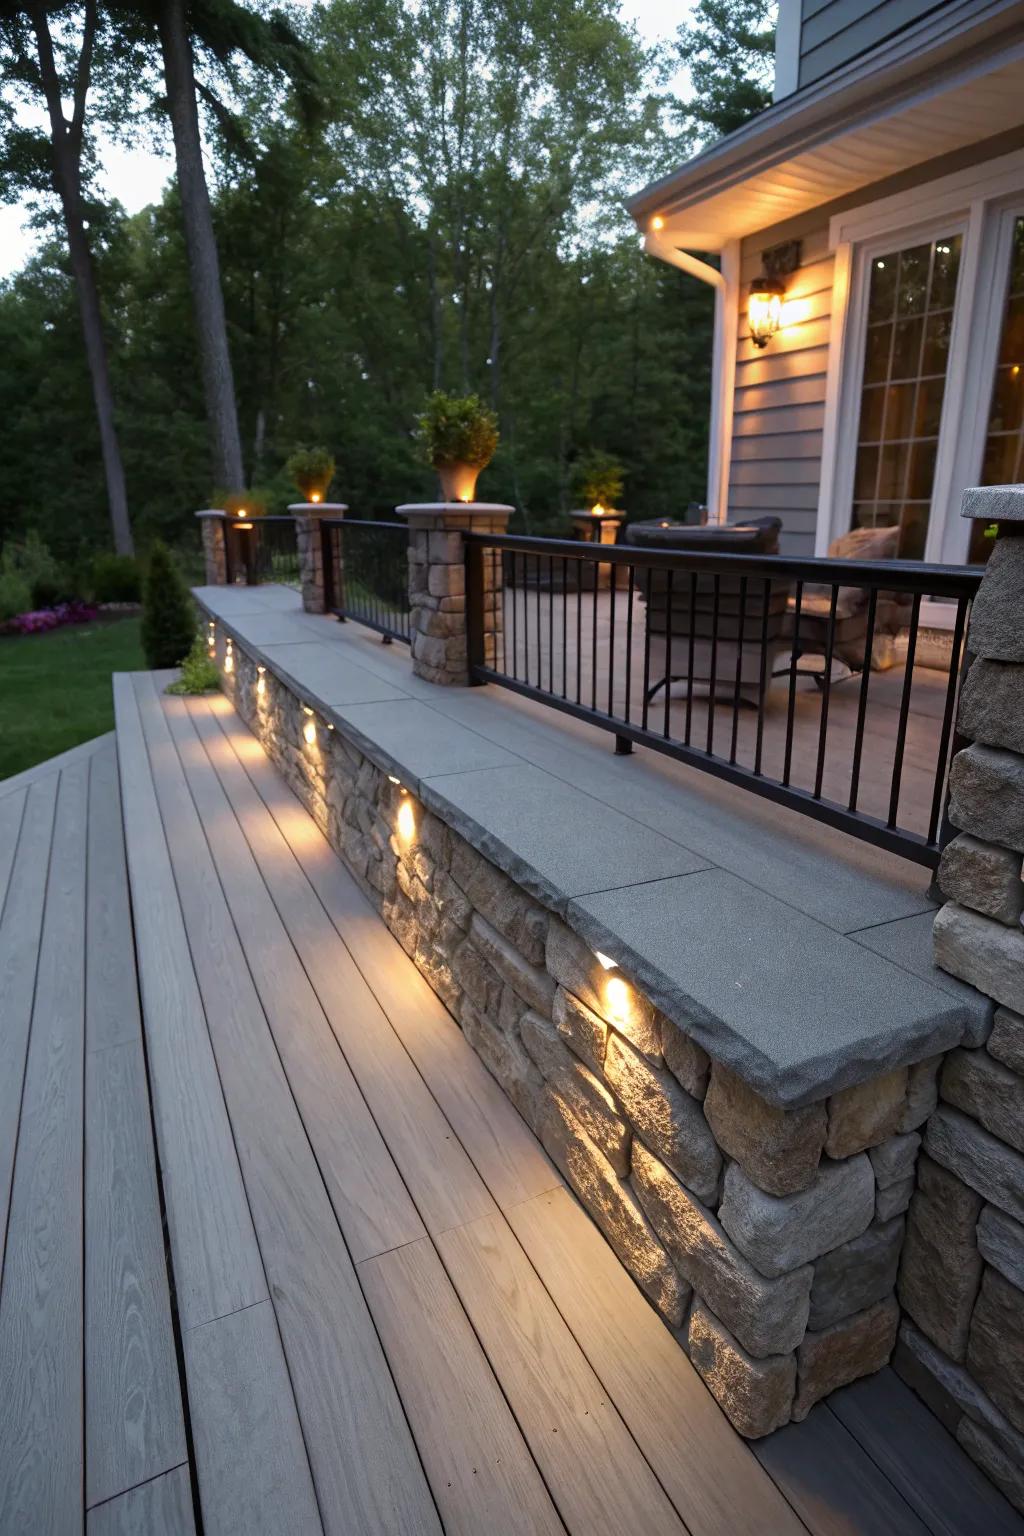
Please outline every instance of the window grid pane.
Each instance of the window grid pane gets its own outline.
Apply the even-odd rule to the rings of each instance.
[[[952,235],[875,258],[871,263],[863,386],[851,527],[900,526],[899,555],[905,558],[923,558],[926,538],[961,250],[961,237]],[[1021,287],[1024,294],[1024,245],[1022,241]],[[1024,303],[1020,323],[1024,334]]]
[[[1019,483],[1024,459],[1024,216],[1014,221],[1007,299],[995,371],[994,384],[981,475],[981,484]],[[985,525],[976,522],[972,525],[969,558],[973,563],[987,560],[993,541],[985,536]]]

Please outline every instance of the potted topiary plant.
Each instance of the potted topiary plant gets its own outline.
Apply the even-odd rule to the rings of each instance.
[[[590,450],[577,460],[572,478],[573,488],[581,506],[588,509],[592,515],[600,516],[614,511],[623,491],[625,475],[624,467],[615,457],[601,450]]]
[[[457,397],[436,390],[427,399],[425,409],[418,419],[418,439],[425,459],[439,473],[442,500],[449,502],[470,502],[474,499],[477,477],[493,458],[499,439],[497,416],[474,395]]]
[[[285,467],[305,504],[318,504],[324,502],[335,473],[335,459],[324,447],[305,448],[300,446],[296,448],[287,461]]]

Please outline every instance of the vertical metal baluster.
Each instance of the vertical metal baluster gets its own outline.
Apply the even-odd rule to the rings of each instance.
[[[913,670],[918,631],[921,597],[919,593],[914,596],[909,630],[904,682],[900,710],[893,768],[892,784],[887,825],[891,828],[895,827],[897,820],[903,761],[913,679]]]
[[[794,600],[794,620],[791,655],[783,779],[783,784],[789,787],[792,761],[797,672],[797,665],[799,657],[799,641],[802,601],[803,581],[797,579]]]
[[[642,716],[641,725],[644,730],[648,730],[650,673],[650,644],[652,617],[651,607],[652,599],[652,567],[648,566],[646,571],[645,594],[644,658],[643,669]]]
[[[561,593],[562,615],[562,686],[561,695],[564,701],[567,697],[567,559],[563,555],[561,563]]]
[[[877,606],[878,590],[872,586],[869,593],[863,667],[859,696],[850,786],[849,809],[855,812],[859,793],[859,783],[871,668],[871,662]]]
[[[590,562],[593,573],[592,628],[591,647],[591,664],[592,668],[591,685],[591,708],[596,711],[597,705],[597,642],[599,583],[599,565],[595,562]]]
[[[666,600],[665,617],[665,634],[666,640],[664,694],[663,735],[666,740],[670,738],[670,711],[672,664],[672,627],[673,571],[670,566],[666,572],[665,596]]]
[[[691,738],[696,629],[697,570],[692,570],[690,576],[689,652],[688,659],[687,692],[685,726],[685,744],[689,746]]]
[[[585,565],[582,559],[577,559],[575,564],[576,596],[576,701],[577,705],[581,704],[582,684],[582,582]]]
[[[608,698],[607,714],[611,717],[613,713],[613,695],[615,660],[616,633],[615,629],[616,611],[616,578],[617,566],[610,564],[610,620]]]
[[[825,765],[828,720],[835,633],[836,613],[839,589],[837,584],[833,584],[832,589],[826,647],[825,670],[822,687],[819,737],[814,794],[814,798],[820,798]]]
[[[711,650],[706,741],[706,750],[709,755],[713,755],[713,748],[717,679],[718,628],[720,615],[720,576],[716,572],[713,577],[713,593],[711,639]]]
[[[519,582],[517,574],[517,557],[514,549],[511,553],[512,623],[513,679],[518,681],[519,675],[518,618],[518,598]]]
[[[758,713],[754,769],[755,774],[761,774],[764,723],[768,683],[767,674],[768,648],[768,620],[771,591],[770,579],[766,579],[764,583],[759,682],[758,699]]]
[[[735,686],[729,762],[735,765],[737,753],[738,729],[741,696],[743,649],[745,634],[746,602],[747,592],[747,576],[741,576],[740,584],[737,653],[735,676]]]
[[[633,609],[635,586],[635,568],[631,562],[628,569],[627,604],[626,649],[626,669],[624,718],[627,723],[631,723],[631,688],[632,652]]]
[[[548,559],[548,608],[549,672],[548,691],[553,695],[555,691],[553,678],[554,658],[554,590],[553,559],[549,554]]]
[[[937,842],[940,849],[956,834],[948,819],[948,793],[947,770],[949,760],[966,742],[954,728],[957,699],[970,666],[969,655],[963,640],[971,598],[961,597],[958,602],[950,660],[950,671],[937,766],[937,773],[928,836],[929,842]]]

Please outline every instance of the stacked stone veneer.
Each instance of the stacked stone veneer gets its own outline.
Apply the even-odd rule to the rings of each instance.
[[[940,1105],[927,1123],[899,1279],[899,1297],[906,1314],[896,1358],[897,1367],[943,1417],[967,1451],[1024,1511],[1024,955],[1022,859],[1024,852],[1024,537],[1005,531],[998,538],[972,614],[967,641],[973,660],[962,690],[957,728],[972,743],[957,755],[952,765],[950,819],[962,831],[944,851],[938,880],[949,901],[935,920],[935,950],[937,963],[990,996],[997,1006],[987,1043],[949,1055],[940,1073]],[[984,496],[981,510],[988,519],[1002,514]]]
[[[411,647],[415,675],[442,685],[466,685],[469,679],[467,620],[465,532],[500,533],[506,531],[513,508],[499,504],[471,503],[404,504],[396,510],[408,522],[409,532],[408,556]],[[502,626],[502,564],[495,551],[486,551],[481,557],[481,661],[493,667]]]
[[[204,566],[204,577],[206,585],[225,585],[227,581],[227,573],[225,515],[223,511],[208,509],[195,513],[200,520]]]
[[[898,1311],[894,1290],[922,1124],[935,1110],[938,1059],[899,1069],[805,1107],[785,1110],[770,1104],[687,1036],[685,1019],[669,1019],[617,972],[606,972],[581,938],[398,784],[342,734],[314,714],[315,742],[305,742],[305,706],[269,668],[259,697],[254,663],[236,640],[234,672],[224,678],[225,690],[389,926],[541,1140],[634,1279],[689,1352],[694,1364],[741,1434],[757,1437],[805,1413],[831,1390],[886,1363],[896,1342]],[[398,832],[402,800],[409,800],[414,829],[404,840]]]

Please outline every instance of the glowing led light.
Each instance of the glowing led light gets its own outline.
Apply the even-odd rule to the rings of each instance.
[[[631,1010],[631,996],[629,986],[621,976],[615,975],[609,977],[605,985],[605,1003],[611,1022],[619,1025],[628,1022]]]
[[[303,729],[303,735],[305,742],[309,745],[315,744],[316,740],[316,727],[315,720],[311,718],[306,720]]]
[[[411,841],[415,834],[416,828],[415,812],[412,801],[407,798],[403,798],[398,809],[397,820],[397,828],[400,838],[406,842]]]
[[[310,498],[311,503],[316,504],[320,502],[322,498],[320,491],[315,491],[311,493]]]
[[[763,348],[776,333],[781,323],[783,289],[781,283],[772,278],[762,277],[752,283],[748,306],[748,320],[751,340],[756,348]]]
[[[265,667],[261,665],[257,665],[257,677],[256,692],[259,697],[264,697],[266,689]]]
[[[664,218],[660,215],[655,215],[651,221],[651,228],[656,231],[661,231],[664,227]]]
[[[389,782],[395,785],[400,785],[400,781],[398,777],[394,775],[389,774],[388,777]]]
[[[594,951],[595,957],[601,966],[607,971],[613,970],[616,966],[616,962],[604,953],[598,951]]]
[[[224,662],[224,669],[226,673],[232,673],[234,669],[234,659],[232,653],[229,648],[225,655]]]
[[[602,504],[598,503],[591,508],[591,515],[597,517],[604,516],[605,509]]]

